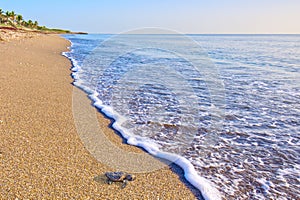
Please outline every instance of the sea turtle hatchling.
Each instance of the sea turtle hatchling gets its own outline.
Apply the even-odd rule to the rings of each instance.
[[[122,187],[122,189],[126,187],[128,181],[132,181],[135,180],[135,176],[130,174],[128,174],[124,172],[108,172],[104,174],[107,178],[107,182],[108,184],[112,184],[114,182],[123,182],[121,189]]]

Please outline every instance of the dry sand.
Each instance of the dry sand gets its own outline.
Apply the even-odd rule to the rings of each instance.
[[[0,25],[0,42],[6,41],[17,40],[23,39],[26,38],[31,38],[39,34],[39,33],[31,31],[32,32],[29,32],[25,30],[18,29],[11,27],[1,27]]]
[[[62,50],[66,52],[69,42],[55,35],[40,35],[31,35],[7,42],[0,42],[0,157],[0,199],[195,199],[195,195],[200,195],[197,190],[184,181],[180,169],[175,166],[167,167],[153,172],[136,174],[137,178],[134,182],[130,182],[125,189],[120,189],[120,184],[106,185],[103,173],[115,170],[99,162],[87,151],[77,133],[74,123],[72,112],[72,96],[73,88],[69,70],[71,66],[69,60],[61,55]],[[98,114],[100,125],[107,136],[118,145],[130,151],[145,153],[138,149],[122,143],[122,139],[108,127],[109,120]]]

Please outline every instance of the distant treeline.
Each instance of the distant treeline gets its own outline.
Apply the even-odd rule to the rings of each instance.
[[[36,21],[28,20],[26,21],[21,14],[17,14],[13,11],[4,11],[4,10],[0,8],[0,27],[2,26],[15,27],[13,28],[24,29],[29,29],[42,31],[49,32],[67,33],[71,33],[70,32],[69,30],[55,29],[51,29],[44,26],[39,26],[38,22]]]

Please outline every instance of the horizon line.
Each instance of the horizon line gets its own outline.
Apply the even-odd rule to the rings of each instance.
[[[179,34],[188,35],[300,35],[300,31],[299,33],[127,33],[127,35],[181,35]],[[106,32],[108,33],[102,32],[85,32],[88,34],[102,34],[115,35],[122,34],[126,35],[126,33],[122,32],[116,33],[112,33]],[[77,32],[76,30],[75,32]]]

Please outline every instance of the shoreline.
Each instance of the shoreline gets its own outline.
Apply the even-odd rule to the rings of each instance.
[[[124,190],[120,189],[119,184],[107,185],[103,174],[107,171],[114,171],[93,158],[83,145],[77,133],[72,114],[72,93],[74,88],[72,84],[73,80],[70,75],[71,62],[60,54],[71,44],[66,40],[56,35],[34,34],[31,38],[23,37],[19,40],[13,40],[0,43],[0,78],[2,83],[0,100],[1,104],[0,115],[0,170],[0,178],[1,182],[0,197],[4,199],[27,198],[33,199],[47,198],[88,198],[97,199],[101,198],[120,199],[128,198],[145,199],[195,199],[199,191],[193,191],[193,188],[182,180],[182,173],[175,165],[151,173],[137,174],[137,179],[129,184]],[[104,132],[119,145],[125,148],[137,148],[122,143],[122,139],[108,126],[111,122],[99,113],[97,115]]]
[[[97,96],[99,94],[83,84],[78,75],[82,70],[73,57],[64,52],[63,55],[69,59],[73,65],[72,69],[72,76],[74,80],[73,85],[74,85],[85,93],[86,97],[89,97],[90,102],[84,104],[91,104],[100,113],[109,120],[108,126],[113,130],[115,134],[122,138],[122,142],[133,147],[128,150],[140,149],[148,155],[155,158],[149,159],[145,156],[142,158],[139,156],[125,152],[119,151],[114,149],[120,147],[124,147],[117,144],[116,148],[108,149],[111,147],[106,143],[111,143],[111,139],[108,140],[104,137],[99,137],[99,135],[108,135],[98,130],[97,124],[92,125],[95,120],[92,115],[85,114],[87,112],[78,111],[79,113],[76,118],[82,118],[78,121],[86,121],[75,124],[79,127],[83,127],[87,124],[94,128],[89,128],[89,132],[94,132],[90,134],[82,130],[83,133],[78,133],[86,145],[86,148],[90,150],[96,159],[107,161],[102,155],[105,151],[98,148],[106,146],[107,152],[117,155],[123,155],[118,157],[118,161],[114,162],[109,161],[108,160],[109,166],[118,165],[119,170],[136,172],[153,171],[153,169],[159,169],[171,165],[175,165],[180,168],[182,172],[179,175],[183,178],[185,183],[193,188],[200,191],[201,194],[195,195],[201,199],[221,199],[220,195],[218,195],[218,191],[214,188],[208,180],[198,175],[193,165],[185,157],[172,153],[165,152],[153,147],[146,142],[141,141],[130,134],[127,130],[123,130],[120,124],[120,120],[122,117],[112,111],[112,107],[102,104],[102,101]],[[87,107],[83,108],[80,103],[76,103],[80,110],[90,110]],[[72,40],[68,40],[71,42],[71,51],[73,45]],[[79,96],[74,99],[83,99]],[[106,141],[107,142],[94,142],[97,141]],[[94,111],[90,111],[91,114]],[[138,150],[133,152],[139,152]]]

